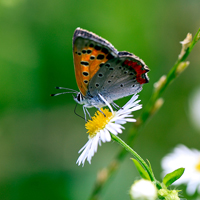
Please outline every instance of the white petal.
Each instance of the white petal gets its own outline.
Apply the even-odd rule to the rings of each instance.
[[[188,184],[186,190],[186,191],[189,195],[193,195],[195,192],[197,188],[197,185],[193,184]]]
[[[132,118],[126,118],[126,121],[129,122],[136,122],[136,119]]]
[[[101,140],[99,140],[99,146],[101,146]]]
[[[84,148],[85,150],[86,146],[88,146],[90,142],[91,144],[91,140],[86,141],[88,142],[77,152],[79,153],[83,151]]]
[[[128,105],[133,103],[138,97],[138,95],[133,95],[131,99],[122,107],[124,107],[128,106]]]
[[[84,145],[85,149],[84,150],[81,154],[77,160],[76,164],[77,162],[79,166],[82,162],[83,167],[84,165],[84,163],[87,157],[88,153],[90,149],[91,143],[92,142],[91,139],[86,143],[87,145],[88,146]]]
[[[112,133],[112,134],[117,135],[118,134],[115,129],[114,130],[111,124],[107,124],[106,127],[106,129]]]
[[[103,130],[100,130],[100,138],[103,143],[107,142],[106,141],[105,134]]]
[[[94,153],[97,152],[98,146],[99,136],[98,132],[97,134],[94,138],[94,140],[92,144],[92,148],[94,148]]]
[[[115,129],[118,133],[122,133],[122,130],[120,130],[125,128],[119,124],[114,124],[112,125],[113,129]]]
[[[115,122],[118,124],[125,124],[126,122],[126,120],[116,120]]]
[[[105,137],[107,142],[110,142],[111,140],[111,136],[108,130],[106,129],[104,129],[105,133]]]

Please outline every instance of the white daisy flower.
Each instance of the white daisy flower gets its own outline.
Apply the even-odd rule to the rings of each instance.
[[[142,105],[139,105],[140,100],[135,101],[138,97],[138,95],[134,95],[121,109],[117,111],[113,111],[112,107],[106,102],[111,111],[111,112],[107,109],[105,109],[101,108],[101,110],[105,115],[105,116],[99,111],[98,110],[92,118],[92,119],[87,122],[85,126],[88,131],[86,132],[89,133],[88,139],[89,139],[87,143],[80,149],[78,153],[81,153],[76,163],[79,165],[82,163],[83,166],[84,164],[86,159],[91,165],[91,160],[94,155],[97,151],[98,145],[101,145],[101,142],[106,143],[104,142],[109,142],[111,141],[111,137],[110,133],[115,134],[113,135],[118,135],[118,133],[122,133],[122,129],[124,129],[125,128],[121,125],[126,123],[127,122],[136,122],[136,120],[132,118],[134,116],[131,113],[142,108]]]
[[[174,185],[186,184],[187,186],[186,192],[190,195],[194,194],[196,190],[200,193],[200,151],[199,151],[195,149],[190,149],[183,145],[179,145],[175,148],[174,148],[173,152],[167,155],[162,159],[161,164],[164,171],[164,175],[165,175],[177,169],[182,167],[185,168],[185,171],[181,178],[174,182]]]
[[[142,179],[138,181],[135,181],[133,185],[131,187],[130,191],[130,195],[132,200],[156,200],[157,196],[157,189],[156,187],[151,181]]]

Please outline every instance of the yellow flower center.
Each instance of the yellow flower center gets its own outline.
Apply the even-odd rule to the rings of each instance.
[[[114,114],[107,109],[105,109],[101,108],[101,111],[106,115],[104,115],[99,111],[96,112],[94,116],[93,116],[91,120],[88,121],[85,125],[86,129],[88,130],[87,133],[89,133],[90,138],[94,137],[99,131],[105,128],[106,124],[108,124],[108,123],[114,116]]]
[[[199,160],[195,167],[198,172],[200,172],[200,158]]]

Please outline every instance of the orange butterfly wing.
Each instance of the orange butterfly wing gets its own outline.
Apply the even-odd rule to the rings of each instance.
[[[85,96],[87,92],[89,82],[91,79],[97,72],[102,65],[107,61],[115,57],[117,57],[117,50],[107,41],[93,33],[87,31],[79,28],[78,27],[75,31],[73,39],[73,52],[74,62],[75,74],[78,87],[81,93]]]

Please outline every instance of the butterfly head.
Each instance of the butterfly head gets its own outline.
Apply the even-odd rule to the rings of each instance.
[[[76,96],[73,96],[75,101],[79,104],[84,104],[85,103],[85,99],[81,92],[78,92]]]

